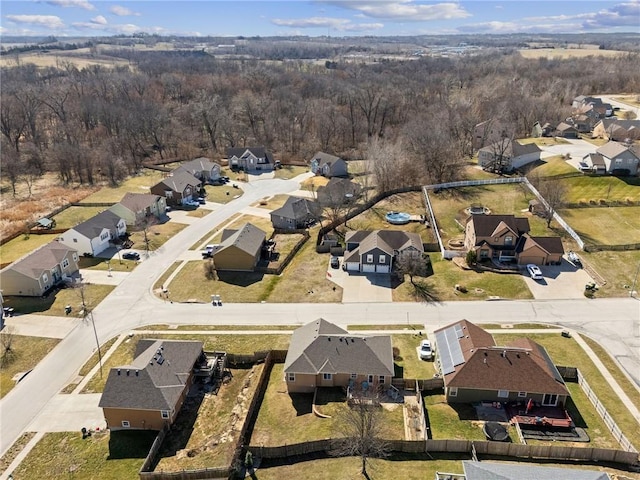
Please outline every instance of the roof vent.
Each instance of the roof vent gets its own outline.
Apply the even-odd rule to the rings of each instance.
[[[487,358],[482,359],[484,360],[484,364],[487,364]]]
[[[121,371],[120,369],[117,369],[117,375],[120,375]]]
[[[135,372],[136,376],[139,376],[139,370],[136,370]]]
[[[130,375],[130,371],[131,370],[127,369],[126,374],[128,377]]]
[[[503,358],[506,358],[507,354],[506,350],[503,350],[502,355]]]

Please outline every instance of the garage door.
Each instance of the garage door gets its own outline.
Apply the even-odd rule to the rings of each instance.
[[[355,262],[349,262],[347,263],[346,264],[346,269],[349,271],[359,271],[359,263]]]
[[[362,267],[362,271],[366,273],[375,273],[375,265],[373,264],[363,264]]]
[[[519,265],[531,264],[540,265],[544,265],[544,257],[536,256],[520,256],[518,260]]]
[[[378,265],[376,268],[376,272],[379,273],[389,273],[390,269],[391,268],[387,265]]]

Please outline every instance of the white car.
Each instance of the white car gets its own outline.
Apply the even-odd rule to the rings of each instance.
[[[542,280],[543,276],[541,271],[537,265],[533,264],[527,264],[526,268],[531,278],[535,280]]]
[[[423,339],[420,344],[419,353],[420,359],[425,360],[429,360],[433,359],[433,355],[434,355],[431,343],[428,339]]]

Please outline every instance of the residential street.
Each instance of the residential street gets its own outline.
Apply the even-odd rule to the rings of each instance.
[[[593,337],[615,356],[636,384],[640,384],[640,302],[632,298],[589,300],[447,302],[435,304],[403,303],[294,304],[225,304],[221,307],[214,307],[209,304],[181,304],[165,302],[153,296],[151,291],[154,281],[195,242],[215,227],[261,198],[298,189],[297,181],[271,179],[242,186],[246,193],[237,200],[223,206],[184,229],[130,273],[93,312],[100,343],[116,335],[147,324],[161,324],[282,325],[301,324],[322,316],[339,325],[356,324],[405,324],[424,323],[429,330],[462,318],[481,323],[545,322],[570,327]],[[92,326],[79,322],[51,353],[15,388],[0,401],[0,455],[2,455],[56,395],[62,387],[75,378],[78,370],[95,350],[95,340]]]

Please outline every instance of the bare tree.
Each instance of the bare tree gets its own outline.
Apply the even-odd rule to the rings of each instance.
[[[10,363],[13,359],[15,353],[12,347],[14,338],[14,331],[12,326],[6,326],[0,333],[0,346],[1,350],[0,355],[0,366],[4,367]]]
[[[547,224],[547,228],[549,228],[554,215],[557,209],[562,207],[565,201],[567,193],[567,186],[560,180],[546,180],[540,183],[538,187],[539,192],[546,201],[543,215]]]
[[[429,256],[418,252],[406,252],[398,256],[395,265],[398,272],[402,275],[409,275],[411,284],[415,287],[416,283],[413,277],[426,277],[430,271],[430,260]]]
[[[150,234],[151,227],[158,224],[159,222],[158,218],[153,215],[148,215],[138,220],[137,220],[134,226],[134,229],[143,233],[143,240],[145,248],[145,252],[147,257],[149,256],[150,246],[151,241]]]
[[[205,262],[204,267],[204,274],[206,279],[209,280],[217,281],[218,277],[216,267],[213,258],[209,258],[208,261]]]

